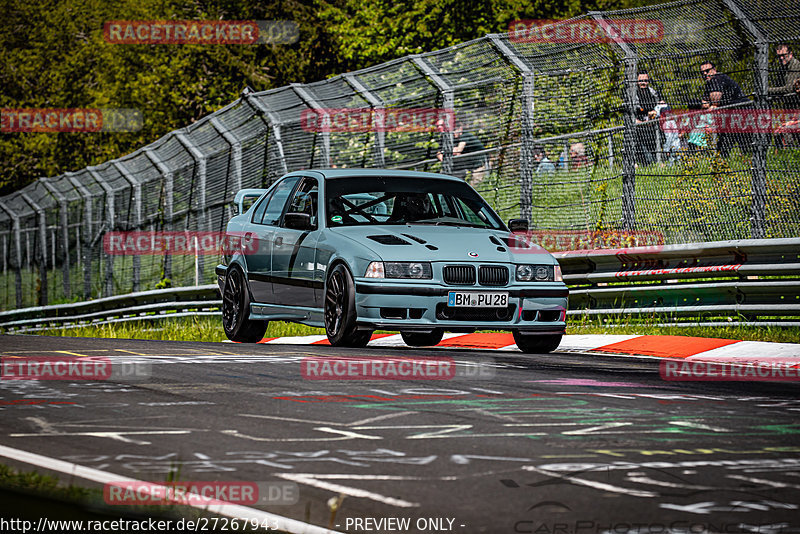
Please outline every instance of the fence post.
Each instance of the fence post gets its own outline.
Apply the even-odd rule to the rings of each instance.
[[[455,118],[454,109],[454,96],[452,88],[433,68],[427,60],[420,56],[416,55],[411,57],[413,64],[424,74],[429,77],[442,95],[443,101],[443,108],[447,111],[453,110],[453,115]],[[446,128],[441,133],[442,172],[445,174],[453,174],[453,153],[454,145],[453,130]]]
[[[611,39],[624,53],[623,63],[624,67],[625,87],[624,96],[625,104],[622,161],[622,220],[623,228],[627,230],[633,230],[635,226],[635,191],[636,171],[635,166],[636,134],[635,109],[638,104],[637,87],[638,55],[624,40],[619,37],[618,32],[609,25],[602,12],[591,11],[587,13],[602,27],[604,31]]]
[[[22,281],[21,270],[22,266],[21,255],[21,230],[19,216],[9,208],[0,199],[0,208],[8,214],[12,221],[12,230],[14,234],[14,244],[16,261],[13,266],[15,273],[15,298],[16,308],[19,309],[23,307],[22,294]]]
[[[67,198],[63,195],[53,186],[49,183],[48,179],[42,179],[40,183],[57,199],[59,206],[59,215],[62,239],[62,251],[61,255],[62,263],[63,290],[65,298],[69,298],[71,293],[70,272],[69,243],[69,228],[68,205]]]
[[[142,230],[141,184],[125,166],[122,161],[114,160],[111,163],[120,173],[126,181],[130,184],[132,191],[132,199],[134,204],[135,228],[140,231]],[[138,254],[134,254],[132,260],[133,274],[132,287],[132,291],[136,292],[140,290],[141,264],[141,259]]]
[[[39,269],[40,285],[38,289],[38,297],[37,301],[39,306],[46,306],[48,302],[47,265],[47,240],[46,217],[45,210],[26,193],[20,193],[21,198],[30,205],[37,214],[38,224],[38,238],[39,244],[37,258]]]
[[[283,173],[288,173],[288,168],[281,135],[281,122],[278,116],[274,113],[260,100],[251,93],[244,94],[244,102],[250,106],[267,126],[272,127],[274,137]],[[264,150],[269,151],[268,144]]]
[[[112,188],[99,173],[95,167],[87,167],[87,170],[104,191],[106,200],[105,204],[107,221],[104,225],[106,232],[113,231],[115,227],[115,201],[114,192]],[[104,284],[103,295],[107,297],[114,294],[113,287],[114,257],[113,255],[106,253],[104,254],[106,266],[104,277]]]
[[[322,116],[322,137],[323,143],[322,154],[323,162],[326,167],[331,167],[330,134],[330,126],[331,124],[329,112],[321,105],[314,98],[301,84],[293,83],[291,87],[305,104],[310,108],[314,109],[320,112]]]
[[[164,177],[164,199],[163,212],[164,222],[163,231],[172,231],[173,215],[173,201],[174,197],[173,192],[173,172],[169,168],[158,156],[153,150],[151,146],[143,148],[144,153]],[[164,279],[172,279],[172,259],[171,255],[168,251],[164,257]]]
[[[84,222],[85,226],[81,249],[82,249],[81,255],[83,259],[84,281],[84,299],[87,300],[91,298],[91,257],[90,250],[92,238],[91,237],[92,222],[93,202],[93,196],[83,184],[71,173],[66,173],[65,175],[82,196],[84,200]]]
[[[186,135],[184,131],[177,131],[175,136],[179,143],[189,151],[195,161],[195,170],[198,181],[197,186],[198,209],[199,213],[197,231],[208,231],[208,224],[206,208],[206,190],[207,158],[198,148]],[[200,254],[199,250],[195,249],[195,279],[202,279],[204,270],[205,260],[204,255]],[[192,242],[197,243],[196,237]]]
[[[502,56],[515,68],[521,73],[523,85],[522,99],[521,136],[521,149],[520,154],[521,158],[520,175],[521,184],[520,193],[520,217],[529,221],[532,219],[532,189],[534,170],[534,164],[533,149],[535,141],[534,136],[534,72],[498,35],[491,35],[488,40]]]
[[[346,73],[342,77],[352,89],[369,103],[375,115],[374,116],[375,121],[372,123],[375,129],[374,163],[377,168],[385,168],[385,106],[382,100],[367,89],[353,73]]]
[[[751,237],[755,239],[766,237],[765,219],[767,190],[766,169],[766,162],[769,137],[765,131],[758,131],[754,136],[756,141],[754,146],[751,184],[752,192],[751,217]],[[769,41],[756,23],[749,18],[736,0],[723,0],[724,4],[755,40],[755,64],[754,82],[756,97],[756,108],[762,112],[769,110],[768,91],[768,71]]]
[[[209,121],[213,128],[220,134],[230,147],[231,151],[231,158],[233,165],[234,191],[239,191],[242,187],[242,148],[241,143],[224,125],[217,117],[212,116]],[[268,146],[265,146],[265,150],[268,150]],[[225,190],[225,196],[229,192]]]

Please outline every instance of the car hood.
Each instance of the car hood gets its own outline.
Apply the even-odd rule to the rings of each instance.
[[[385,225],[343,226],[330,229],[331,232],[345,236],[366,246],[380,255],[382,261],[436,261],[459,262],[499,262],[545,264],[557,264],[556,260],[542,247],[503,231],[465,227],[422,225]]]

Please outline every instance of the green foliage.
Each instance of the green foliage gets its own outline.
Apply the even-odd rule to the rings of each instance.
[[[325,0],[258,3],[241,0],[209,0],[187,3],[176,0],[123,0],[111,4],[96,0],[66,0],[55,3],[1,0],[3,23],[0,27],[0,108],[128,108],[141,110],[145,122],[141,131],[126,133],[13,133],[0,136],[0,195],[12,192],[43,176],[54,176],[125,155],[232,102],[247,85],[260,91],[296,83],[307,83],[414,53],[427,52],[494,33],[507,31],[509,21],[522,18],[553,18],[578,15],[589,9],[613,9],[655,2],[651,0],[593,0],[586,4],[575,0],[493,0],[489,2],[457,2],[453,0],[425,0],[418,2],[384,3],[377,0]],[[299,24],[299,41],[293,44],[249,45],[123,45],[104,42],[103,23],[113,20],[288,20]],[[350,165],[361,163],[371,146],[352,146],[353,157],[344,156]],[[405,98],[413,98],[406,87],[395,88]],[[421,137],[413,142],[425,144],[427,140]]]

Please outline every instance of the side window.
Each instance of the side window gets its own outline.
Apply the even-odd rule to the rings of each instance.
[[[268,225],[277,225],[283,212],[283,209],[294,187],[299,179],[299,177],[292,177],[282,181],[277,186],[266,206],[261,224]]]
[[[300,186],[295,193],[291,201],[287,212],[300,213],[305,213],[311,216],[311,221],[312,225],[316,226],[317,220],[317,210],[318,188],[317,180],[312,178],[305,178]]]
[[[264,197],[259,204],[255,209],[252,216],[251,220],[253,223],[260,224],[263,217],[263,214],[272,194],[272,192]]]

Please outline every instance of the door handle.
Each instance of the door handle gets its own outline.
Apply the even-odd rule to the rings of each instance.
[[[283,237],[281,236],[277,236],[274,242],[274,243],[276,247],[284,246],[283,245]]]

